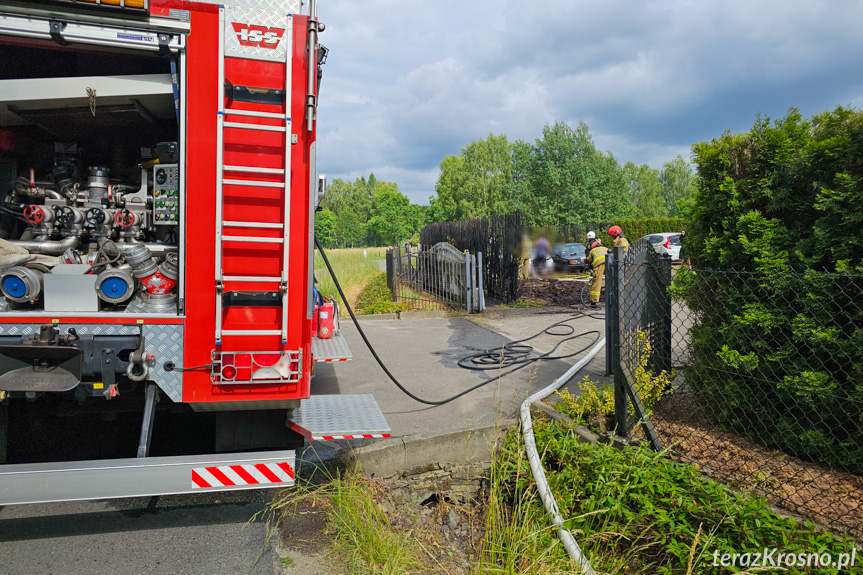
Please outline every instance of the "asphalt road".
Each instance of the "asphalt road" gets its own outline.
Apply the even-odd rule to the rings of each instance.
[[[133,575],[153,574],[196,574],[217,575],[282,573],[274,544],[268,544],[264,522],[246,523],[271,500],[274,490],[180,496],[0,507],[0,575],[62,574],[66,575],[89,574]],[[412,392],[430,400],[444,399],[498,375],[501,369],[479,372],[458,368],[458,358],[477,351],[500,348],[504,343],[529,336],[573,314],[530,313],[527,309],[500,314],[488,313],[483,316],[389,321],[364,320],[361,324],[378,352],[395,376]],[[424,406],[403,394],[386,378],[360,339],[355,327],[345,318],[341,326],[355,356],[352,362],[319,365],[312,393],[373,393],[396,436],[404,437],[470,429],[514,415],[528,391],[547,385],[574,363],[574,359],[541,361],[443,406]],[[603,328],[600,319],[580,317],[571,322],[575,333]],[[545,334],[530,342],[540,352],[552,350],[562,337]],[[563,344],[556,353],[571,353],[591,343],[594,334]],[[589,367],[599,375],[604,368],[596,359]]]
[[[277,572],[273,546],[267,543],[265,524],[261,522],[246,524],[255,513],[264,509],[274,490],[253,490],[190,496],[172,496],[0,507],[0,573],[7,575],[43,574],[84,575],[169,574],[173,575],[270,574]]]

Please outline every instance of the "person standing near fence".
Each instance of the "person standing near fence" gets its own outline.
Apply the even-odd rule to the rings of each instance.
[[[587,259],[593,270],[593,276],[589,288],[590,302],[589,307],[594,308],[598,307],[604,277],[606,256],[609,249],[603,246],[600,240],[594,240]]]
[[[686,236],[686,230],[684,229],[680,234],[680,239],[679,239],[681,246],[679,253],[679,256],[682,261],[682,265],[686,266],[688,269],[692,269],[691,264],[685,242]]]
[[[544,235],[540,235],[535,244],[535,250],[533,262],[534,272],[537,277],[546,278],[548,269],[546,264],[551,252],[551,245]]]
[[[624,252],[628,253],[629,246],[629,242],[625,237],[620,227],[615,225],[608,230],[608,234],[614,239],[613,243],[613,247],[617,247],[621,246],[624,248]]]

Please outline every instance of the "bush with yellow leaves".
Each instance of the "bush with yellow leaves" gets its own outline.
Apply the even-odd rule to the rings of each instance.
[[[612,386],[593,382],[586,376],[578,385],[582,395],[576,396],[565,390],[556,393],[563,400],[557,405],[560,411],[577,420],[586,420],[593,416],[614,416],[614,391]],[[636,350],[636,365],[632,372],[633,383],[644,407],[648,410],[670,389],[670,384],[676,375],[676,371],[668,372],[664,370],[655,376],[648,366],[652,348],[647,331],[641,330],[637,333]],[[632,404],[628,401],[630,411],[634,410]]]

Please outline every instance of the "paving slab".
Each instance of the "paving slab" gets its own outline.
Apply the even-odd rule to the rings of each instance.
[[[499,368],[486,371],[472,371],[459,367],[458,361],[466,355],[490,349],[500,350],[505,344],[539,334],[530,344],[540,353],[552,351],[557,355],[573,354],[583,348],[589,348],[604,331],[604,320],[563,310],[547,313],[540,311],[512,309],[470,316],[403,320],[392,322],[361,322],[362,328],[383,362],[408,391],[428,401],[441,401],[484,382],[489,383],[445,405],[425,405],[410,398],[393,384],[377,364],[348,317],[342,319],[341,328],[353,354],[352,362],[318,365],[311,393],[373,394],[390,426],[393,437],[418,439],[456,432],[484,429],[514,418],[522,401],[533,391],[547,385],[567,370],[585,351],[564,359],[545,359],[492,382],[493,378],[507,371]],[[588,366],[588,372],[604,374],[604,356],[601,352]],[[539,333],[550,326],[564,320],[569,322],[548,333]],[[593,332],[580,338],[563,341],[566,337],[583,332]],[[568,385],[577,391],[575,377]]]

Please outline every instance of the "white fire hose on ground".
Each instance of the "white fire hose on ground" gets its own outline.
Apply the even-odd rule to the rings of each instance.
[[[569,530],[562,525],[564,521],[561,515],[557,504],[550,490],[540,459],[532,429],[532,421],[530,413],[530,407],[533,402],[543,399],[564,385],[594,357],[604,347],[606,339],[602,338],[588,353],[549,386],[531,395],[521,404],[520,415],[523,436],[532,473],[539,493],[563,544],[572,560],[579,566],[580,571],[586,575],[595,575],[595,572]]]

